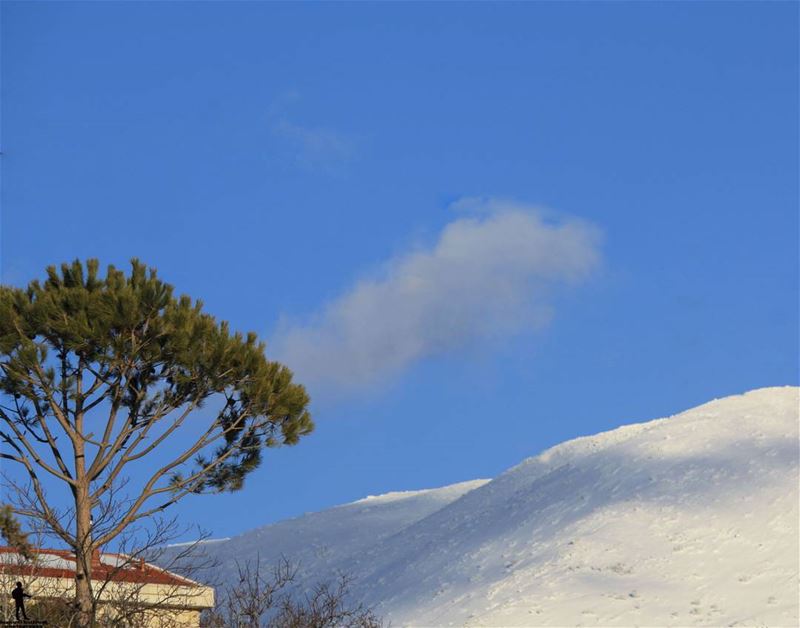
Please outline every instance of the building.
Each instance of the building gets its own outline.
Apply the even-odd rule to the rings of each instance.
[[[199,626],[200,612],[214,606],[214,592],[212,588],[127,555],[97,552],[93,557],[92,566],[93,591],[98,602],[98,617],[108,625],[155,628],[190,628]],[[29,617],[34,619],[45,612],[46,607],[51,614],[60,606],[66,609],[74,599],[75,556],[69,550],[34,550],[34,560],[27,560],[11,547],[0,547],[0,586],[4,587],[0,620],[14,619],[14,604],[10,595],[16,581],[21,581],[26,592],[33,596],[26,604]]]

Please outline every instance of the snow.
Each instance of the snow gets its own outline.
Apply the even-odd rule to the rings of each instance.
[[[798,626],[798,556],[798,424],[799,388],[788,387],[762,389],[712,402],[677,415],[566,442],[525,461],[491,481],[480,480],[434,490],[387,494],[271,525],[205,548],[223,561],[221,575],[230,582],[234,562],[257,556],[272,562],[282,555],[301,563],[301,580],[308,585],[341,569],[356,577],[353,592],[397,626]]]
[[[224,542],[230,540],[230,537],[223,537],[216,539],[205,539],[190,541],[174,543],[166,545],[165,547],[174,548],[184,548],[194,546]]]
[[[315,579],[322,574],[334,578],[337,563],[362,550],[366,544],[379,541],[426,517],[466,493],[488,482],[488,480],[474,480],[436,489],[396,492],[380,496],[370,496],[352,503],[258,528],[227,540],[210,544],[200,543],[196,550],[198,554],[217,562],[211,573],[192,573],[193,578],[206,579],[213,584],[235,582],[238,577],[237,560],[241,565],[248,560],[258,559],[265,565],[274,565],[284,557],[290,558],[299,569],[299,578]],[[185,548],[186,543],[168,547],[159,561],[165,568],[169,568],[170,548]]]
[[[75,561],[63,557],[59,555],[43,552],[36,552],[35,556],[37,564],[41,567],[60,569],[75,570]],[[0,554],[0,564],[17,565],[25,565],[31,562],[20,554],[11,552],[4,552]]]

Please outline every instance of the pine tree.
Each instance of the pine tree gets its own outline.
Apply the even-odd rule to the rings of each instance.
[[[218,322],[187,296],[175,297],[172,287],[158,278],[156,271],[133,259],[129,275],[111,265],[101,278],[97,259],[47,268],[47,280],[30,282],[26,290],[0,285],[0,444],[0,458],[15,462],[27,478],[25,486],[18,484],[16,514],[39,519],[76,553],[76,602],[82,627],[94,624],[91,553],[112,541],[131,525],[159,513],[186,495],[239,490],[248,474],[259,466],[264,448],[294,444],[313,429],[305,388],[292,382],[291,370],[265,357],[264,346],[254,334],[231,333],[227,322]],[[45,481],[67,487],[72,510],[64,513],[48,500]],[[140,486],[120,489],[131,466],[139,464],[136,478],[141,474],[143,460],[148,471]]]
[[[10,546],[16,549],[20,554],[26,558],[31,558],[32,556],[30,545],[27,536],[23,531],[18,521],[14,516],[12,508],[8,505],[4,505],[0,507],[0,534]]]

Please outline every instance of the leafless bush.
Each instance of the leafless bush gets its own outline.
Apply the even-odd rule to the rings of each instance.
[[[311,591],[303,594],[294,585],[298,569],[284,557],[269,570],[258,559],[237,564],[238,582],[219,591],[216,609],[203,615],[201,626],[207,628],[381,628],[384,624],[371,608],[352,601],[350,594],[351,577],[341,574],[335,581],[318,583]]]

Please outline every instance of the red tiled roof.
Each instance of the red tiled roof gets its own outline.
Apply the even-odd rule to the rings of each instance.
[[[122,554],[95,552],[92,558],[92,580],[103,582],[109,581],[160,584],[176,586],[203,586],[198,583],[138,559]],[[45,577],[74,579],[75,569],[62,564],[56,567],[26,562],[10,562],[11,555],[19,555],[15,548],[0,546],[0,573],[23,576],[30,575]],[[75,562],[75,554],[68,550],[46,549],[34,549],[33,553],[43,558],[60,559]],[[110,562],[120,561],[122,566],[111,564],[101,561],[101,557]]]

